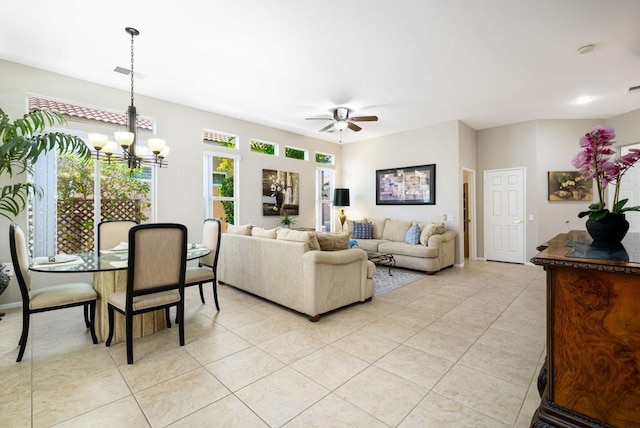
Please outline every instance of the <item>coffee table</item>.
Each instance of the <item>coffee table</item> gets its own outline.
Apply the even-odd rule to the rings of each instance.
[[[369,251],[367,251],[367,256],[369,261],[373,262],[374,264],[383,266],[388,267],[390,276],[393,276],[391,272],[391,268],[396,266],[396,262],[393,254],[389,253],[384,253]]]

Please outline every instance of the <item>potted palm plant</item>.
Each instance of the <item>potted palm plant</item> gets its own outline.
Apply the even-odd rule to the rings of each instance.
[[[289,228],[294,225],[295,225],[296,221],[295,217],[291,216],[290,217],[288,213],[285,209],[283,216],[279,217],[278,221],[277,222],[278,224],[285,228]]]
[[[25,173],[33,173],[32,167],[41,155],[54,150],[59,154],[68,153],[75,153],[83,159],[90,159],[91,151],[81,138],[60,132],[45,132],[46,129],[57,124],[63,125],[67,122],[60,113],[47,110],[37,110],[27,113],[21,118],[13,120],[0,107],[0,177],[8,177],[10,182],[17,175]],[[2,185],[0,196],[0,215],[12,221],[21,212],[26,208],[29,197],[33,196],[42,197],[42,189],[24,180]]]

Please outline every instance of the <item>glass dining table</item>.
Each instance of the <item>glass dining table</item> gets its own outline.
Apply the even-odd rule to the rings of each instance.
[[[116,251],[110,250],[99,252],[89,252],[74,254],[60,254],[53,258],[34,258],[29,267],[31,271],[46,273],[93,273],[93,286],[98,295],[96,310],[96,324],[95,329],[99,341],[104,341],[108,334],[108,322],[107,297],[114,292],[126,290],[127,278],[127,268],[128,250],[122,250]],[[133,327],[134,337],[140,337],[151,334],[166,328],[165,313],[163,309],[134,316],[134,323]],[[208,254],[211,250],[201,245],[192,244],[187,251],[187,260],[195,260]],[[124,317],[116,315],[115,320],[115,327],[113,343],[125,340]]]

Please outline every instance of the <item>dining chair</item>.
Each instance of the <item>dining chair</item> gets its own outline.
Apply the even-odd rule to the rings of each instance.
[[[24,233],[17,224],[11,223],[9,236],[10,252],[16,279],[19,286],[22,298],[23,327],[19,343],[20,349],[16,362],[21,362],[26,346],[29,330],[31,314],[36,313],[78,306],[84,306],[84,316],[86,327],[90,328],[93,344],[98,342],[95,330],[95,313],[97,293],[89,283],[71,283],[44,287],[32,288],[29,268],[29,259],[26,240]]]
[[[184,291],[187,249],[187,230],[184,225],[172,223],[153,223],[133,226],[129,231],[128,261],[126,290],[113,293],[108,296],[108,310],[109,332],[105,346],[110,347],[113,336],[115,311],[124,315],[127,356],[128,365],[133,363],[133,316],[163,308],[167,314],[170,307],[176,306],[179,329],[179,345],[184,346]]]
[[[197,266],[187,267],[185,278],[185,287],[197,285],[199,286],[200,297],[203,304],[205,303],[203,288],[203,284],[210,282],[213,284],[213,293],[216,309],[220,310],[218,301],[217,290],[217,266],[221,236],[221,221],[215,218],[205,219],[203,226],[203,231],[202,244],[211,251],[210,253],[200,258]]]
[[[96,248],[99,250],[107,250],[115,247],[122,242],[127,242],[128,238],[128,233],[130,228],[137,225],[138,221],[125,219],[126,220],[115,219],[117,220],[106,220],[99,223],[97,230],[97,244]]]

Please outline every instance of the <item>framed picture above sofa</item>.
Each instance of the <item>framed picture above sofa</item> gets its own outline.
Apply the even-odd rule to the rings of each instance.
[[[376,205],[434,205],[436,202],[436,164],[376,170]]]

